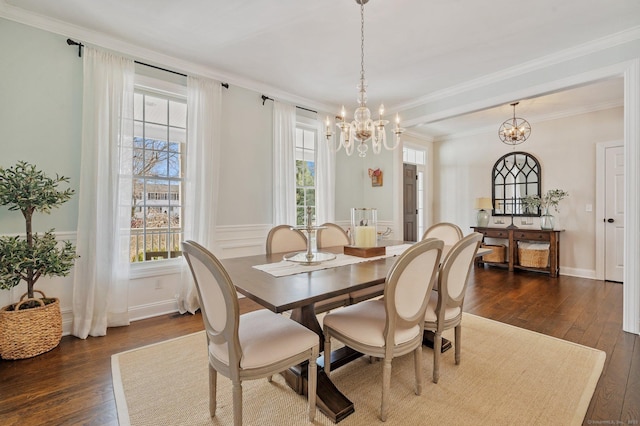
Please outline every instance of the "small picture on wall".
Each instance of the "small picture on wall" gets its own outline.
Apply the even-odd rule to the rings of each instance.
[[[372,168],[368,169],[368,174],[371,179],[372,185],[374,187],[383,185],[383,174],[382,172],[379,168],[375,169],[370,169]]]

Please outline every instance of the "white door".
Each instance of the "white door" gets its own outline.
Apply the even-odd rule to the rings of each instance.
[[[609,147],[605,149],[605,215],[604,219],[605,235],[605,280],[623,282],[624,236],[624,149],[621,145],[617,147]]]

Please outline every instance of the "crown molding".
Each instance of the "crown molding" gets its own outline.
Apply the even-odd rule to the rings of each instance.
[[[488,75],[420,97],[410,102],[394,106],[394,111],[402,111],[418,107],[425,104],[443,99],[493,84],[528,73],[607,49],[640,39],[640,26],[620,32],[552,54]]]
[[[264,94],[272,98],[314,110],[330,111],[335,110],[335,105],[328,105],[292,94],[282,89],[249,79],[215,69],[209,68],[193,62],[184,60],[133,44],[105,34],[21,9],[12,5],[7,4],[5,0],[0,0],[0,17],[46,31],[74,39],[86,45],[94,46],[110,50],[138,60],[186,74],[205,77]]]
[[[533,125],[544,122],[562,119],[570,117],[624,106],[624,101],[622,100],[603,102],[596,104],[591,104],[550,113],[534,115],[527,115],[526,119]],[[458,132],[454,132],[432,137],[433,140],[437,142],[468,137],[497,131],[499,122],[494,125],[485,125],[468,129]]]

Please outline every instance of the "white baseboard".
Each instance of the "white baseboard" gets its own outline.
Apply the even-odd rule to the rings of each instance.
[[[167,300],[148,304],[131,307],[129,309],[129,315],[130,321],[135,321],[168,314],[178,312],[178,306],[176,300],[173,299]]]
[[[595,270],[589,270],[576,268],[572,268],[560,266],[560,275],[571,276],[582,278],[593,279],[593,280],[597,279]]]

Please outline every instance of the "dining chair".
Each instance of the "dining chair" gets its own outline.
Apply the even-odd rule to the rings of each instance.
[[[294,229],[289,225],[278,225],[269,230],[266,241],[266,254],[285,252],[290,252],[303,251],[307,249],[307,238],[301,231]]]
[[[292,228],[288,225],[278,225],[270,230],[267,236],[266,243],[266,254],[285,252],[305,251],[307,248],[307,237],[300,231]],[[315,309],[315,313],[322,313],[348,304],[350,300],[347,294],[316,302]]]
[[[242,424],[242,381],[267,377],[271,381],[272,375],[283,371],[292,366],[308,361],[308,416],[310,421],[314,421],[316,409],[317,358],[319,351],[319,339],[317,334],[305,327],[283,316],[264,309],[240,315],[237,293],[231,279],[220,261],[204,247],[193,241],[184,241],[181,246],[194,279],[201,304],[202,316],[206,331],[209,363],[209,410],[211,418],[215,417],[216,409],[217,372],[229,378],[232,383],[234,425],[238,426]]]
[[[464,299],[470,273],[476,253],[482,239],[482,234],[474,232],[462,239],[451,248],[445,256],[439,271],[437,282],[438,290],[431,293],[426,307],[424,329],[434,333],[434,341],[433,382],[437,383],[439,379],[439,370],[442,342],[442,332],[447,329],[454,328],[455,364],[460,364],[461,336],[461,325]]]
[[[385,422],[387,418],[391,373],[391,362],[393,358],[414,352],[415,393],[420,396],[422,389],[422,342],[424,326],[424,319],[428,298],[433,286],[444,244],[441,240],[429,239],[415,244],[399,256],[387,274],[383,299],[371,300],[342,308],[326,315],[323,322],[323,330],[325,338],[324,354],[331,353],[331,339],[335,338],[350,347],[366,355],[383,359],[382,370],[382,393],[380,419]],[[325,371],[329,376],[331,367],[330,357],[325,357]]]
[[[343,246],[350,244],[350,239],[348,235],[341,226],[334,223],[325,223],[320,226],[324,228],[317,229],[316,238],[317,248],[321,249],[326,247]]]
[[[384,283],[349,293],[346,297],[338,297],[331,300],[319,302],[316,306],[316,312],[322,312],[347,304],[353,304],[379,296],[383,293],[384,288]],[[344,246],[351,244],[350,238],[343,228],[334,223],[327,222],[321,225],[326,228],[317,230],[316,239],[317,247],[319,250],[326,247]]]
[[[457,242],[463,238],[463,233],[459,226],[455,224],[446,222],[441,222],[433,225],[426,230],[422,237],[423,240],[427,238],[435,238],[443,240],[446,246],[453,246]]]

